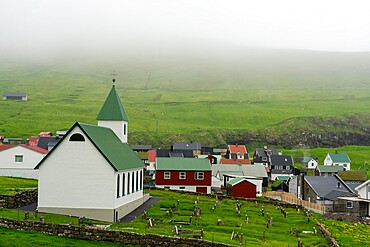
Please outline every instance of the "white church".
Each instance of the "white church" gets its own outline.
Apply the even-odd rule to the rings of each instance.
[[[144,164],[127,143],[128,137],[128,118],[114,85],[111,90],[97,118],[98,126],[76,122],[61,140],[35,168],[39,170],[38,195],[38,211],[43,212],[69,215],[111,222],[116,222],[145,202],[150,196],[143,193]]]

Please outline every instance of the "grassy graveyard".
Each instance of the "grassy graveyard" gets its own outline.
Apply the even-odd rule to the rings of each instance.
[[[0,176],[0,195],[12,195],[30,188],[37,188],[39,182],[35,179],[26,179],[22,178],[8,177]]]
[[[172,236],[176,235],[186,237],[199,237],[203,234],[205,240],[225,243],[233,245],[252,246],[260,245],[265,246],[291,246],[296,245],[299,238],[304,246],[328,246],[327,241],[319,233],[315,234],[315,229],[318,231],[315,221],[311,218],[307,217],[305,211],[298,211],[292,208],[279,208],[270,204],[264,203],[262,199],[257,202],[232,200],[226,199],[218,201],[214,198],[203,196],[199,196],[159,190],[150,190],[151,196],[158,196],[164,198],[146,212],[146,217],[140,217],[130,223],[121,223],[113,225],[111,228],[120,230]]]

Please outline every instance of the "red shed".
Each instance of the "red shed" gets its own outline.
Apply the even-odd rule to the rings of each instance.
[[[248,198],[256,198],[256,190],[257,186],[254,184],[241,177],[236,178],[232,179],[227,183],[227,194],[230,196]]]

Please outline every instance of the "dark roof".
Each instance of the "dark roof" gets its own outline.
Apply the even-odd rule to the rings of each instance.
[[[23,97],[27,96],[27,93],[13,92],[5,92],[4,91],[3,96],[8,97]]]
[[[103,127],[80,123],[76,122],[68,132],[65,136],[40,163],[36,167],[36,169],[53,153],[58,149],[59,144],[66,140],[66,138],[72,130],[79,127],[82,131],[107,161],[116,171],[121,170],[143,167],[145,165],[136,154],[129,146],[127,143],[122,143],[121,141],[110,128]]]
[[[271,155],[271,165],[278,165],[293,166],[293,161],[291,156],[283,155]]]
[[[342,196],[349,196],[354,194],[347,191],[339,190],[335,189],[333,190],[324,196],[324,198],[331,200],[333,200],[335,198]]]
[[[97,117],[97,120],[107,120],[124,121],[128,121],[128,118],[125,110],[119,97],[117,93],[114,84],[112,88],[108,95],[106,100],[101,109]]]
[[[157,149],[156,152],[156,157],[170,157],[170,152],[171,154],[175,153],[179,153],[182,154],[183,157],[188,158],[193,158],[194,156],[193,151],[191,150],[172,150],[174,151],[167,149]]]
[[[293,169],[285,170],[287,169],[272,169],[270,170],[271,174],[283,174],[281,175],[291,174],[293,173]]]
[[[348,193],[354,193],[354,191],[345,183],[339,177],[335,175],[336,176],[329,176],[325,177],[319,176],[305,176],[304,179],[315,192],[319,197],[327,198],[330,199],[334,198],[333,196],[337,195],[343,192],[343,194],[341,195]],[[338,186],[339,183],[339,188]]]
[[[38,147],[48,150],[48,148],[49,144],[58,143],[61,139],[60,137],[54,136],[46,136],[42,137],[39,137],[39,139],[37,145]]]
[[[130,146],[132,150],[137,151],[148,151],[152,149],[152,145],[132,145]]]
[[[256,148],[256,152],[259,157],[267,157],[267,152],[271,152],[271,155],[277,155],[279,154],[277,150],[278,149],[272,148],[266,148],[268,149],[262,148]]]
[[[201,150],[201,144],[196,142],[175,142],[173,145],[173,150]]]

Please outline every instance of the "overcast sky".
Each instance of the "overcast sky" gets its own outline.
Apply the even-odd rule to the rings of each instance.
[[[332,51],[370,51],[370,2],[359,0],[312,0],[308,1],[290,0],[244,0],[238,1],[222,0],[90,0],[0,0],[0,56],[7,57],[22,55],[53,55],[66,52],[76,52],[93,53],[107,49],[116,50],[143,47],[170,47],[180,49],[181,45],[201,44],[214,46],[223,45],[233,45]]]

